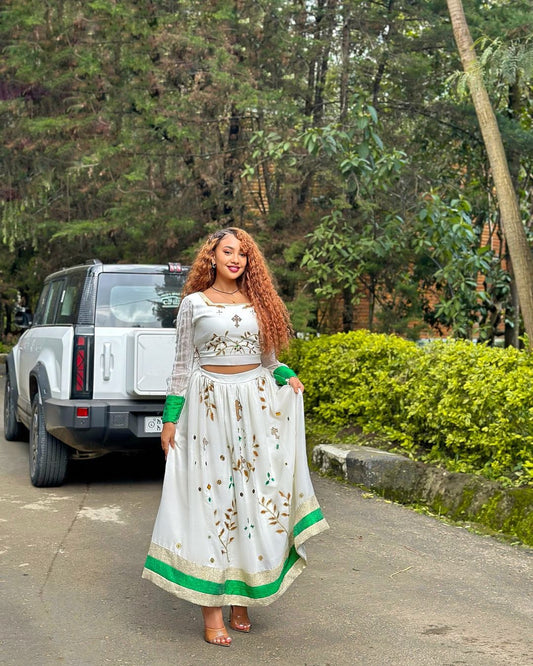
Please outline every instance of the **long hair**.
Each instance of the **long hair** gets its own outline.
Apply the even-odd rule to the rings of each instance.
[[[247,264],[243,273],[237,280],[237,286],[247,297],[254,308],[258,321],[261,348],[263,352],[275,352],[276,354],[288,345],[292,332],[289,315],[286,307],[274,288],[272,277],[261,252],[252,237],[244,230],[232,226],[211,234],[199,251],[191,267],[183,292],[183,296],[200,291],[204,291],[213,285],[216,277],[216,270],[212,267],[213,253],[223,238],[229,234],[235,236],[241,244],[241,250],[247,255]]]

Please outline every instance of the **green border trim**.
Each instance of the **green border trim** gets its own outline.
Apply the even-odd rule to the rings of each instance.
[[[229,595],[238,595],[256,599],[266,598],[278,592],[285,577],[300,557],[293,545],[291,549],[278,579],[270,583],[254,587],[240,580],[228,580],[222,583],[200,579],[186,574],[165,563],[148,555],[145,565],[146,569],[150,570],[176,585],[202,593],[214,596]]]
[[[321,508],[319,507],[313,511],[305,516],[295,525],[293,529],[293,533],[294,537],[299,536],[304,530],[317,523],[324,519]]]
[[[207,595],[216,596],[229,595],[246,597],[252,599],[264,599],[275,595],[280,589],[285,578],[297,562],[301,559],[294,545],[290,550],[281,572],[277,579],[267,584],[253,586],[241,580],[227,580],[220,583],[202,579],[189,575],[162,561],[150,555],[146,558],[145,568],[151,571],[177,586]],[[311,526],[324,520],[321,509],[317,508],[302,518],[295,526],[293,532],[295,538]]]

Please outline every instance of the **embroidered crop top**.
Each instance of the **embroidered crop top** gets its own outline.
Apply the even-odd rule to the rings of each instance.
[[[259,333],[255,310],[251,304],[224,304],[212,303],[202,292],[195,292],[185,297],[181,303],[176,322],[176,352],[171,376],[168,382],[168,395],[183,396],[186,391],[191,373],[197,365],[236,365],[263,364],[271,373],[282,364],[276,358],[274,353],[262,354],[259,342]]]

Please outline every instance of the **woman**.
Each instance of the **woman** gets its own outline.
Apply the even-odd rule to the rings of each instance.
[[[276,360],[276,354],[290,342],[290,326],[287,310],[275,290],[264,259],[253,239],[245,231],[231,227],[210,235],[191,267],[177,319],[176,354],[163,416],[162,445],[167,460],[161,502],[143,575],[160,587],[202,607],[205,641],[225,647],[232,643],[225,627],[221,606],[230,605],[229,627],[247,633],[251,627],[246,608],[251,605],[267,605],[280,596],[307,564],[303,542],[328,527],[316,500],[307,467],[303,414],[303,385],[292,370]]]

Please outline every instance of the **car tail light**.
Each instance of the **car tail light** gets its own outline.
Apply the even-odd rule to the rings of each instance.
[[[83,334],[76,333],[74,337],[74,342],[72,372],[71,398],[92,398],[92,336]]]
[[[74,389],[77,393],[86,390],[87,384],[87,340],[86,336],[77,336],[75,347],[75,367],[76,371],[75,380],[75,385]]]

